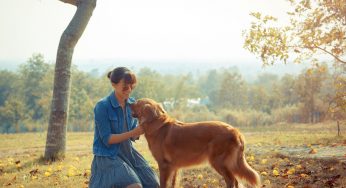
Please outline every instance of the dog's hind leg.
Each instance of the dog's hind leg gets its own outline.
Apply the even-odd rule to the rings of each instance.
[[[238,188],[239,184],[238,186],[238,181],[237,180],[233,174],[232,172],[231,172],[227,169],[226,169],[228,172],[230,179],[231,177],[231,182],[235,182],[233,183],[235,188]]]
[[[223,157],[219,156],[213,159],[209,159],[209,161],[211,165],[225,180],[227,187],[228,188],[238,188],[238,183],[236,179],[233,175],[227,168],[223,163],[224,163]]]

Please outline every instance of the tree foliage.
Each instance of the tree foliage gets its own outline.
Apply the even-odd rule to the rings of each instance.
[[[320,65],[322,60],[329,56],[334,60],[336,69],[341,70],[336,73],[334,79],[334,86],[335,94],[330,100],[330,112],[335,113],[346,112],[346,89],[345,82],[346,78],[345,74],[346,70],[346,0],[288,0],[291,6],[287,14],[290,21],[286,24],[279,23],[279,19],[272,16],[264,15],[258,12],[251,13],[255,20],[251,24],[250,28],[243,33],[245,39],[244,48],[261,58],[264,65],[269,65],[279,61],[286,63],[291,60],[297,63],[306,62],[310,62],[316,69],[320,70],[324,68]]]
[[[245,79],[235,68],[211,70],[207,72],[197,74],[162,74],[149,68],[143,68],[136,72],[138,83],[131,96],[137,98],[149,97],[164,104],[168,112],[174,117],[184,121],[215,120],[224,120],[236,126],[253,126],[266,125],[279,122],[309,122],[313,123],[335,118],[341,120],[346,120],[345,114],[338,106],[330,104],[336,94],[345,89],[345,80],[340,80],[340,73],[322,64],[319,69],[305,69],[297,75],[286,75],[282,76],[271,74],[260,74],[251,81]],[[35,84],[31,84],[28,73],[33,71],[20,71],[14,72],[0,71],[0,123],[0,132],[46,131],[51,103],[53,79],[53,67],[45,61],[42,55],[35,54],[20,67],[36,67],[37,74],[45,72]],[[93,131],[93,107],[100,99],[108,95],[112,89],[106,73],[96,75],[91,72],[83,72],[73,66],[69,112],[69,120],[67,126],[67,131]],[[34,117],[34,109],[41,109],[41,117]],[[22,96],[33,96],[31,103],[27,103],[27,98]],[[34,59],[39,59],[39,67],[36,61],[30,61]],[[341,104],[341,100],[335,102]],[[333,111],[331,115],[328,110]],[[32,58],[37,56],[41,58]]]
[[[277,18],[256,12],[251,14],[256,20],[251,23],[251,27],[244,33],[245,40],[244,47],[251,52],[259,56],[262,60],[264,64],[272,64],[278,60],[286,63],[289,58],[293,58],[295,62],[310,61],[316,64],[318,55],[326,54],[332,57],[339,63],[346,64],[345,56],[346,52],[346,0],[301,0],[298,1],[290,0],[292,10],[287,13],[289,17],[290,21],[287,25],[280,25]]]
[[[136,98],[154,98],[160,102],[164,101],[163,97],[165,92],[164,87],[163,79],[162,76],[155,71],[151,70],[148,68],[142,68],[139,72],[137,76],[138,78],[138,83],[132,95]]]
[[[0,73],[0,106],[4,105],[4,103],[9,96],[17,90],[16,88],[19,88],[18,83],[19,78],[17,77],[18,75],[12,72],[7,71],[5,70],[1,70]]]
[[[320,92],[322,85],[326,78],[326,72],[322,72],[318,70],[314,69],[309,69],[309,70],[299,76],[300,83],[298,81],[296,85],[297,89],[296,90],[299,97],[299,100],[304,106],[305,117],[307,118],[307,122],[313,123],[316,122],[316,118],[320,118],[321,115],[323,115],[318,112],[316,114],[316,108],[318,108],[318,103],[320,103],[321,98],[316,97]]]
[[[44,108],[44,104],[40,103],[39,98],[46,93],[46,87],[48,86],[43,84],[44,78],[48,72],[50,68],[48,64],[44,62],[44,58],[42,54],[34,54],[29,59],[27,63],[20,66],[21,77],[20,77],[23,81],[23,88],[22,93],[24,98],[25,104],[31,111],[26,113],[32,113],[32,118],[36,120],[42,118],[44,111],[43,113]]]
[[[12,127],[13,127],[15,132],[18,133],[21,131],[20,128],[20,122],[25,120],[28,116],[25,113],[25,105],[19,100],[19,96],[11,95],[13,96],[9,96],[7,100],[5,101],[3,106],[0,106],[0,117],[2,125],[4,130],[3,131],[8,133],[11,128]]]
[[[247,99],[245,93],[247,93],[247,90],[246,85],[240,74],[236,72],[233,72],[225,71],[222,78],[221,85],[217,92],[218,94],[215,101],[214,102],[218,107],[225,108],[227,107],[232,108],[240,109],[244,107],[246,103]]]

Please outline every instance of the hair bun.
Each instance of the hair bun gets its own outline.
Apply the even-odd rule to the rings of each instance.
[[[108,78],[110,79],[112,72],[113,71],[109,71],[107,75]]]

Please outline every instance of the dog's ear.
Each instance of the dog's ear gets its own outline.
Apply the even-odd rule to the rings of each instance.
[[[143,114],[142,116],[142,120],[141,124],[148,123],[160,117],[161,113],[160,110],[159,110],[153,106],[149,104],[145,104],[142,109]]]
[[[166,112],[163,107],[161,103],[159,103],[157,109],[158,107],[159,112],[162,114],[166,114]]]

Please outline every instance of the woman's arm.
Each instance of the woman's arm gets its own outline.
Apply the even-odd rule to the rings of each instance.
[[[108,144],[116,144],[133,137],[137,137],[144,133],[143,128],[141,126],[137,126],[136,128],[130,131],[124,133],[118,134],[113,134],[109,137]]]
[[[140,128],[139,126],[134,129],[130,131],[119,134],[112,134],[111,131],[111,125],[109,120],[108,117],[107,109],[104,103],[99,102],[95,107],[94,111],[95,115],[95,131],[97,131],[100,138],[104,144],[108,147],[112,144],[116,144],[121,142],[132,137],[136,137],[144,133],[141,126]]]

